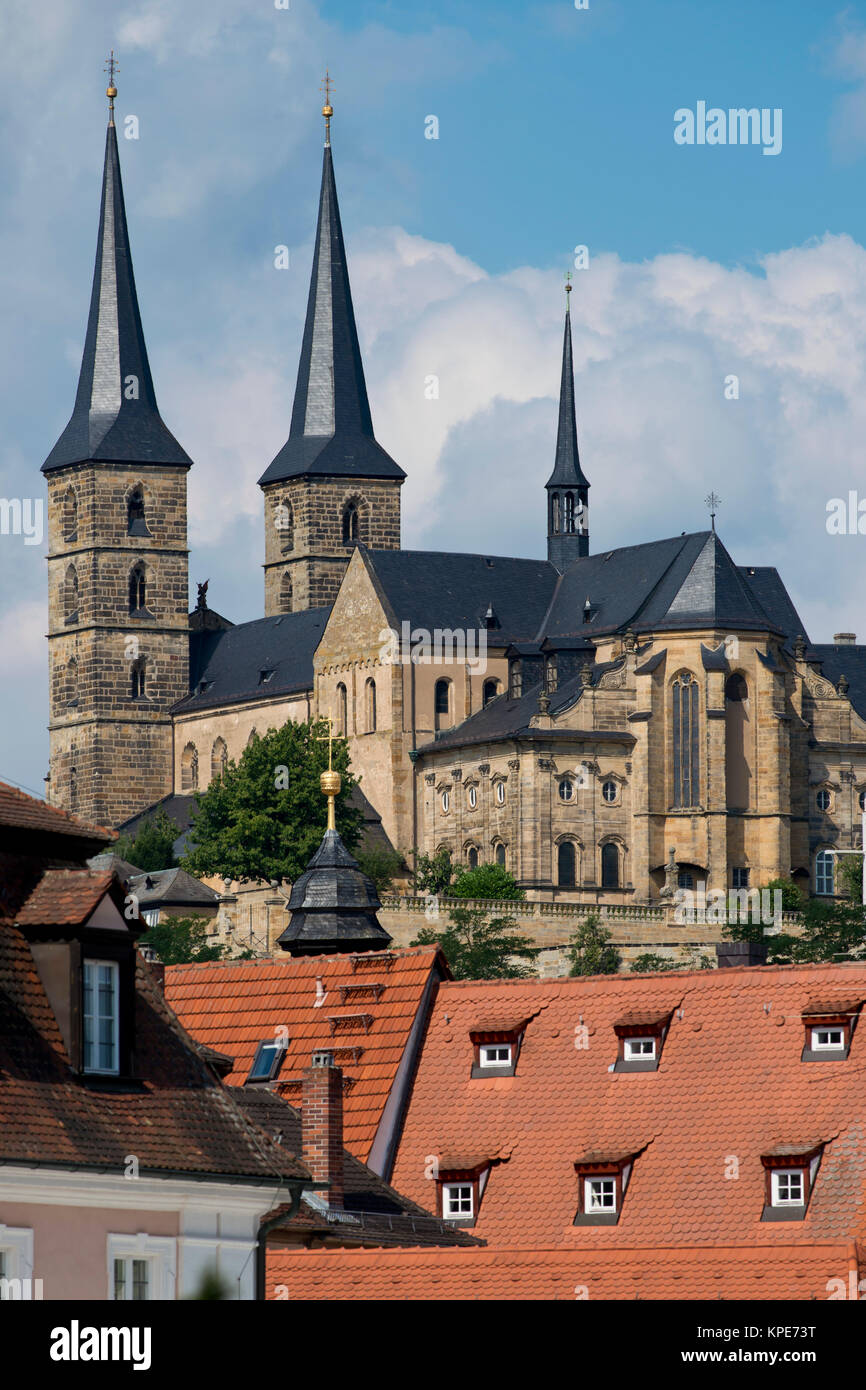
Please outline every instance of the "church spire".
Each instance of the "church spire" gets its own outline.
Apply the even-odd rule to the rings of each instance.
[[[262,477],[259,485],[308,474],[353,477],[403,479],[406,475],[375,440],[355,320],[331,154],[330,127],[333,111],[330,99],[332,82],[326,73],[324,93],[325,144],[317,230],[307,310],[289,438]]]
[[[78,388],[72,416],[42,467],[43,472],[86,461],[128,462],[189,467],[192,461],[160,419],[137,302],[121,179],[114,114],[116,60],[112,52],[109,62],[109,120],[106,139],[101,208],[91,302]]]
[[[562,572],[571,561],[589,554],[588,517],[588,490],[590,485],[581,468],[577,437],[570,311],[569,297],[572,289],[570,272],[566,281],[566,304],[557,441],[553,471],[546,485],[548,496],[548,559]]]

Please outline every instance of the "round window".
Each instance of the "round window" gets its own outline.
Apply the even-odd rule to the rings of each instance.
[[[559,796],[562,801],[567,802],[572,801],[574,794],[574,784],[570,779],[566,778],[559,782]]]
[[[496,783],[496,799],[498,804],[504,804],[505,800],[505,785],[502,781]]]
[[[603,785],[602,790],[603,799],[608,803],[614,803],[617,799],[617,786],[615,782],[611,780],[606,780]]]
[[[449,811],[450,803],[450,796],[448,791],[443,791],[441,798],[442,811],[446,813]]]
[[[817,793],[817,803],[819,810],[826,811],[829,809],[831,800],[829,791],[822,789]]]
[[[473,810],[477,804],[477,789],[472,785],[468,790],[468,804]]]

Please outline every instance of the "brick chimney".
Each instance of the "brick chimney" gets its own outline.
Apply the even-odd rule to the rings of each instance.
[[[319,1193],[332,1208],[343,1208],[344,1195],[343,1104],[342,1069],[334,1065],[333,1053],[323,1050],[313,1052],[310,1066],[303,1073],[302,1128],[302,1158],[310,1170],[314,1180],[328,1182],[328,1188]]]

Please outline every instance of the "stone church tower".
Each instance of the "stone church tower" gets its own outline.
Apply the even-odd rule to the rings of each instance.
[[[101,208],[92,295],[78,389],[72,416],[43,466],[48,488],[49,590],[50,769],[47,780],[48,799],[93,823],[116,824],[172,790],[171,706],[188,692],[189,643],[186,475],[192,461],[164,425],[158,411],[137,302],[129,244],[113,112],[115,90],[112,77]]]
[[[576,423],[570,309],[567,304],[565,323],[558,429],[554,469],[546,485],[548,497],[548,559],[561,574],[574,560],[589,555],[589,540],[588,481],[583,473],[579,458]],[[570,294],[572,286],[567,284],[565,293]]]
[[[372,549],[400,549],[400,487],[406,474],[379,445],[374,435],[353,308],[330,146],[331,105],[323,107],[326,131],[320,202],[310,289],[289,438],[261,478],[265,514],[265,616],[331,605],[334,600],[355,544],[360,543]]]

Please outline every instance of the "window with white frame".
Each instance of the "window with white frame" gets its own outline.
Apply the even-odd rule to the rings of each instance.
[[[624,1056],[626,1060],[653,1060],[656,1055],[656,1041],[654,1037],[635,1037],[624,1039]]]
[[[563,778],[558,785],[559,796],[562,801],[569,802],[574,798],[574,782],[569,778]]]
[[[585,1209],[586,1213],[593,1213],[616,1212],[616,1177],[610,1177],[596,1177],[586,1178],[584,1187]]]
[[[811,1030],[811,1047],[813,1051],[836,1051],[843,1050],[845,1046],[845,1030],[841,1027],[816,1027]]]
[[[609,779],[604,782],[602,788],[602,793],[604,801],[609,804],[615,803],[617,799],[617,785],[615,781]]]
[[[468,804],[471,809],[475,809],[477,805],[477,788],[471,785],[468,789]]]
[[[448,813],[450,806],[450,795],[447,790],[442,792],[441,797],[441,806],[443,813]]]
[[[505,803],[505,783],[499,780],[496,784],[496,802],[501,805]]]
[[[83,967],[84,985],[83,994],[84,1070],[92,1072],[117,1073],[119,1068],[119,968],[116,961],[85,960]]]
[[[473,1184],[469,1183],[444,1183],[442,1192],[443,1216],[447,1219],[471,1219],[474,1215]]]
[[[480,1066],[492,1068],[501,1067],[510,1067],[512,1063],[512,1044],[507,1043],[503,1044],[484,1044],[480,1045],[479,1062]]]
[[[176,1240],[169,1237],[154,1237],[141,1232],[133,1235],[110,1234],[107,1239],[108,1299],[114,1301],[173,1301],[175,1294]]]
[[[6,1226],[0,1223],[0,1280],[20,1280],[31,1279],[33,1274],[34,1238],[32,1229]],[[4,1285],[0,1284],[0,1300],[17,1297]]]
[[[792,1168],[773,1171],[771,1175],[771,1202],[774,1207],[793,1206],[803,1205],[805,1200],[805,1170]]]
[[[113,1267],[113,1301],[148,1301],[152,1299],[152,1261],[146,1258],[114,1258]]]
[[[830,851],[822,850],[817,853],[815,864],[815,892],[819,895],[834,895],[834,856]]]

